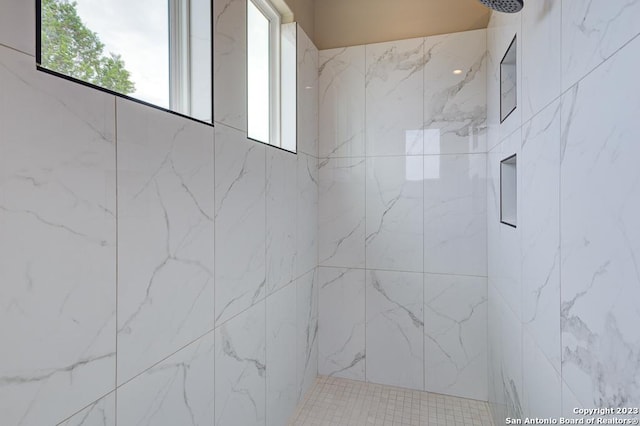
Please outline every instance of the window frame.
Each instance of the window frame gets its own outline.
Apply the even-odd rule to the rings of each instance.
[[[281,148],[281,71],[280,67],[281,59],[281,30],[282,18],[280,14],[273,4],[268,0],[246,0],[246,15],[245,19],[246,27],[245,33],[246,39],[246,83],[247,91],[246,95],[247,127],[247,138],[251,140],[279,148]],[[268,54],[269,62],[269,141],[258,140],[249,136],[249,86],[248,81],[249,77],[248,64],[249,61],[248,12],[249,3],[252,3],[265,17],[269,23],[269,50]]]
[[[210,26],[211,54],[211,61],[210,65],[211,69],[211,95],[210,99],[211,107],[211,122],[206,121],[196,118],[185,113],[166,108],[138,98],[115,91],[42,66],[42,0],[35,0],[35,17],[36,21],[35,30],[35,38],[36,42],[35,53],[36,69],[42,72],[121,98],[194,121],[214,128],[215,117],[214,108],[214,71],[215,67],[214,50],[215,43],[214,38],[214,0],[209,0],[210,14],[209,18]],[[169,36],[171,39],[172,26],[171,5],[176,1],[186,1],[184,0],[171,0],[168,2],[169,24]],[[169,88],[170,102],[171,104],[172,88],[171,78],[172,69],[171,58],[169,60]],[[188,42],[189,34],[179,38],[179,40],[184,39]],[[170,40],[169,47],[169,54],[171,56],[172,46]],[[188,63],[185,69],[189,69]],[[188,21],[189,17],[187,14],[186,18]],[[189,0],[185,3],[190,4]],[[186,8],[188,13],[189,7]],[[186,29],[188,32],[188,25]]]

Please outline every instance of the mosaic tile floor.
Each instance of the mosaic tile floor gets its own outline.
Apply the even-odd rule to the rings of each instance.
[[[487,403],[478,401],[437,394],[331,377],[319,376],[303,402],[298,407],[288,426],[420,426],[424,425],[443,426],[493,426]]]

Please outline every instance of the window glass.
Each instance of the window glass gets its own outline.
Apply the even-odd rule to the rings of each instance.
[[[40,0],[40,27],[39,62],[40,66],[54,72],[166,109],[190,116],[203,121],[211,122],[211,35],[210,0],[75,0]]]
[[[270,93],[270,24],[269,20],[252,1],[247,1],[247,88],[248,98],[247,102],[248,120],[248,137],[266,143],[270,143],[270,120],[271,116]]]

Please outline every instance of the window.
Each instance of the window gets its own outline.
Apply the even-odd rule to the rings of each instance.
[[[38,0],[38,21],[37,60],[39,69],[74,80],[129,98],[206,122],[212,123],[212,55],[211,0],[87,0]]]
[[[281,24],[280,14],[268,0],[247,0],[247,130],[249,138],[295,152],[296,142],[296,24]]]

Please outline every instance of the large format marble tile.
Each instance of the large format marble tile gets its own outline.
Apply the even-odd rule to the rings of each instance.
[[[36,71],[34,58],[0,46],[0,301],[0,335],[3,339],[0,354],[0,410],[3,424],[39,425],[59,422],[106,394],[115,387],[116,279],[115,275],[116,245],[115,113],[113,97]]]
[[[561,403],[561,394],[562,390],[561,377],[555,366],[550,363],[547,357],[540,349],[533,338],[527,332],[523,332],[523,384],[522,407],[524,416],[534,418],[553,418],[557,419],[562,416]]]
[[[318,159],[303,153],[298,153],[297,158],[297,180],[298,184],[297,203],[297,215],[296,274],[297,277],[308,272],[316,267],[318,262],[318,192],[319,188],[318,181]]]
[[[482,277],[424,274],[424,290],[425,380],[425,391],[447,394],[479,400],[487,400],[487,279]]]
[[[265,340],[265,301],[262,301],[221,326],[215,332],[216,349],[215,362],[215,426],[233,426],[242,424],[248,426],[265,424],[266,379]]]
[[[246,0],[216,0],[213,6],[214,50],[214,120],[240,130],[247,131],[247,88],[246,65]]]
[[[423,298],[423,273],[381,271],[369,270],[366,275],[366,350],[367,358],[366,381],[420,390],[424,390],[424,327],[422,302]]]
[[[214,334],[211,333],[192,343],[117,389],[117,424],[124,425],[166,426],[185,425],[204,426],[212,424],[214,416]]]
[[[486,187],[486,154],[462,154],[458,155],[424,156],[424,272],[482,276],[487,275],[487,265],[486,248],[487,244]]]
[[[297,157],[292,153],[277,149],[267,149],[266,180],[266,262],[267,292],[270,293],[293,280],[296,276],[296,252],[297,218],[296,208],[297,198]]]
[[[523,370],[522,324],[500,294],[493,286],[489,277],[488,294],[488,325],[489,383],[489,401],[495,424],[502,424],[507,416],[514,418],[522,418],[523,411],[522,404],[523,389],[522,380]]]
[[[365,45],[325,50],[319,51],[319,158],[332,157],[359,157],[365,155]]]
[[[425,65],[424,46],[424,38],[413,39],[366,45],[366,72],[365,76],[366,98],[366,156],[389,155],[419,155],[423,153],[422,117],[423,107],[423,70]]]
[[[296,345],[297,333],[296,284],[292,283],[274,293],[266,299],[266,363],[268,367],[266,374],[266,424],[274,426],[284,425],[295,410],[298,400],[297,371],[296,367],[297,357],[297,349]]]
[[[319,191],[319,228],[318,232],[319,242],[319,265],[324,266],[349,267],[365,267],[365,157],[345,158],[326,159],[321,161],[319,171],[320,186]]]
[[[430,37],[426,37],[424,49],[426,61],[424,73],[424,154],[459,153],[486,152],[486,29]],[[454,74],[454,70],[460,70],[461,74]]]
[[[265,212],[265,145],[245,139],[243,133],[220,124],[215,131],[215,243],[216,247],[215,264],[215,308],[216,324],[222,323],[255,303],[265,296],[266,273],[265,260],[266,229]]]
[[[640,253],[640,230],[637,219],[640,215],[640,170],[637,165],[640,149],[636,142],[640,137],[637,119],[640,113],[639,83],[635,72],[640,44],[640,38],[636,38],[562,97],[561,191],[561,281],[562,377],[584,407],[637,406],[640,401],[640,316],[637,302],[640,297],[640,280],[638,260]]]
[[[297,339],[296,343],[297,351],[297,357],[296,368],[298,401],[302,401],[306,393],[312,386],[318,373],[318,273],[316,268],[296,280],[296,285]]]
[[[297,145],[297,151],[317,157],[318,151],[318,51],[304,31],[298,24],[297,33],[297,60],[298,66],[297,83],[298,87],[297,94],[297,128],[298,132]]]
[[[345,269],[320,267],[319,272],[319,339],[318,374],[340,377],[358,380],[365,380],[365,269]]]
[[[4,0],[0,5],[0,44],[18,50],[31,56],[35,56],[35,25],[36,20],[35,7],[36,2],[20,0]]]
[[[640,2],[633,0],[612,2],[605,0],[580,1],[562,0],[562,88],[564,92],[629,41],[640,33],[640,29],[637,24],[640,17]]]
[[[117,103],[118,175],[118,383],[122,383],[214,328],[214,243],[214,197],[211,189],[214,176],[214,133],[211,127],[136,103],[119,99]]]
[[[116,401],[115,392],[113,392],[91,404],[68,419],[58,424],[57,426],[116,426],[116,410],[115,403]]]
[[[366,266],[371,269],[385,269],[423,272],[423,156],[399,156],[397,157],[384,157],[368,158],[366,166]]]
[[[522,142],[522,152],[520,164],[521,178],[521,208],[520,221],[522,244],[522,318],[526,328],[559,373],[560,369],[560,241],[559,215],[560,167],[560,101],[550,105],[523,127]]]
[[[522,96],[522,122],[526,123],[529,119],[552,101],[559,97],[561,92],[561,2],[556,0],[526,1],[522,13],[522,60],[521,64],[522,70],[521,92]]]

